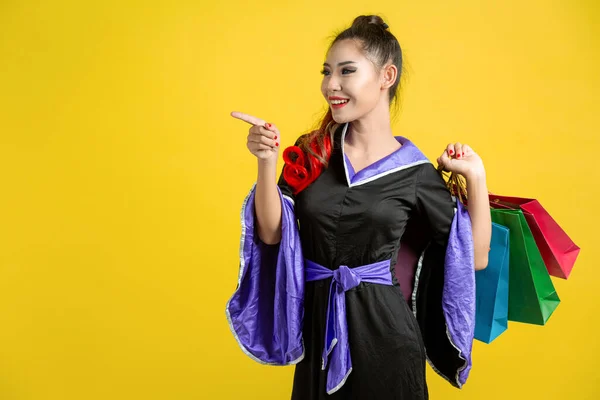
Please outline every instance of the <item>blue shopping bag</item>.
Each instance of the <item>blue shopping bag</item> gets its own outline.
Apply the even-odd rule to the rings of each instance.
[[[491,249],[489,255],[487,268],[476,272],[476,312],[475,339],[486,343],[490,343],[506,330],[508,325],[509,279],[509,229],[503,225],[492,223]]]

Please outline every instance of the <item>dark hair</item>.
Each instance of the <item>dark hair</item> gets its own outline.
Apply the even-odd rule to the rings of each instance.
[[[357,40],[367,58],[378,68],[382,68],[386,63],[390,62],[398,68],[398,78],[394,84],[389,90],[389,100],[391,105],[396,96],[400,80],[400,74],[402,70],[402,51],[399,43],[395,36],[388,30],[388,26],[380,16],[374,15],[368,16],[360,16],[355,19],[351,27],[338,34],[331,44],[329,50],[335,44],[343,40],[350,39]]]
[[[286,181],[293,191],[297,194],[313,182],[320,174],[323,168],[327,166],[331,153],[334,133],[337,126],[332,116],[331,110],[328,108],[317,129],[302,137],[297,146],[288,147],[283,154],[285,165],[283,173]],[[389,100],[391,105],[396,98],[402,70],[402,51],[399,43],[395,36],[388,30],[388,26],[379,15],[363,15],[354,19],[352,25],[337,35],[329,47],[328,51],[337,43],[343,40],[355,40],[366,56],[377,68],[381,68],[389,62],[396,66],[398,73],[396,81],[389,89]]]

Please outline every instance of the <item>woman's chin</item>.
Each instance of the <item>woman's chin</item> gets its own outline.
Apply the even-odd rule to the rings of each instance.
[[[351,121],[353,119],[346,113],[345,113],[333,111],[332,113],[332,117],[335,122],[335,123],[340,124],[346,123]]]

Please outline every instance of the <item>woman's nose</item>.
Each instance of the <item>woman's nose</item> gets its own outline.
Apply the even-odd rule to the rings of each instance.
[[[341,86],[340,85],[339,80],[335,75],[331,75],[329,79],[327,84],[327,88],[328,92],[332,92],[341,90]]]

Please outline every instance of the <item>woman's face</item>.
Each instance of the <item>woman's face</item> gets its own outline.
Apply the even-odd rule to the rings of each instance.
[[[328,53],[324,64],[321,90],[331,109],[333,118],[338,124],[356,120],[364,116],[373,110],[387,94],[382,89],[380,72],[370,60],[366,58],[362,51],[354,40],[342,40],[334,45]]]

